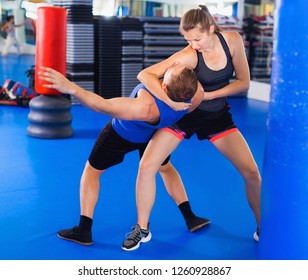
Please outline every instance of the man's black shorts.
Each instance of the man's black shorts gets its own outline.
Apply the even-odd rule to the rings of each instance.
[[[130,142],[121,137],[114,129],[110,121],[102,130],[96,141],[94,146],[88,159],[91,166],[99,170],[104,170],[110,167],[121,163],[124,159],[125,154],[139,149],[139,153],[140,159],[146,149],[147,143],[136,143]],[[169,162],[170,156],[163,162],[162,166]]]

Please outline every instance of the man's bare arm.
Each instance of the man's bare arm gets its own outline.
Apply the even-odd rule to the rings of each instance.
[[[70,81],[63,75],[54,69],[46,67],[42,67],[40,72],[38,74],[40,79],[49,82],[43,85],[44,87],[58,90],[58,91],[66,94],[73,95],[80,100],[81,103],[93,111],[111,116],[117,118],[127,120],[134,120],[147,121],[150,117],[151,107],[154,103],[153,98],[143,90],[141,89],[138,94],[138,98],[121,97],[106,99],[101,96],[86,90],[80,87],[76,84]]]

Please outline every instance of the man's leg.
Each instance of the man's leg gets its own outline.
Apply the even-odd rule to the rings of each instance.
[[[16,38],[14,38],[14,44],[17,50],[17,54],[20,55],[21,53],[21,48],[20,50],[21,45],[20,44]]]
[[[184,185],[181,178],[179,174],[170,161],[168,163],[160,167],[159,172],[163,180],[168,193],[173,199],[179,208],[185,220],[187,226],[190,231],[193,232],[209,224],[211,222],[205,218],[201,218],[195,215],[192,210],[186,193]]]
[[[92,167],[88,161],[87,161],[84,169],[83,172],[80,183],[80,201],[81,215],[86,216],[92,219],[94,214],[94,210],[98,199],[100,188],[100,177],[104,172],[106,170],[98,170]]]
[[[80,218],[79,225],[69,229],[61,230],[58,232],[58,236],[63,239],[71,241],[78,243],[82,245],[89,245],[93,244],[92,235],[92,222],[95,207],[97,202],[100,188],[100,177],[104,170],[98,170],[92,167],[87,160],[81,179],[80,184],[80,201],[81,213]]]
[[[12,38],[8,36],[5,41],[5,44],[2,50],[2,56],[7,56],[8,54],[9,48],[11,47],[12,43]]]

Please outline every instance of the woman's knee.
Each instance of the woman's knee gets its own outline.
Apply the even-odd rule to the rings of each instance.
[[[139,176],[150,176],[155,175],[158,171],[160,167],[155,163],[148,160],[141,160],[139,163],[138,177]]]
[[[251,182],[255,184],[260,185],[261,183],[261,176],[258,168],[257,165],[251,165],[243,172],[243,176],[245,180],[246,181]]]

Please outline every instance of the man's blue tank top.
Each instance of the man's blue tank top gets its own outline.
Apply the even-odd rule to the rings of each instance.
[[[232,59],[228,46],[225,40],[221,34],[217,32],[217,35],[221,43],[227,58],[227,63],[224,68],[217,71],[208,68],[203,58],[202,53],[197,51],[198,61],[196,68],[194,70],[196,73],[199,81],[202,85],[205,92],[210,92],[224,87],[229,84],[229,79],[233,76],[234,70]],[[198,107],[198,109],[209,112],[215,112],[220,110],[224,108],[226,101],[226,97],[203,101]]]
[[[148,91],[145,86],[138,84],[132,92],[129,97],[134,98],[136,97],[139,90],[143,89],[149,92],[154,98],[159,110],[160,114],[160,118],[157,124],[150,124],[146,122],[142,121],[128,120],[122,120],[114,118],[112,120],[112,125],[116,132],[122,137],[126,140],[135,143],[145,143],[149,141],[154,133],[157,129],[167,127],[177,122],[183,116],[188,113],[188,110],[180,111],[175,111]],[[192,102],[190,100],[186,102]]]

